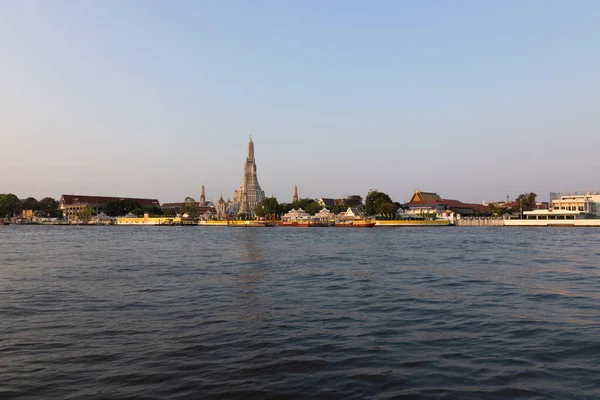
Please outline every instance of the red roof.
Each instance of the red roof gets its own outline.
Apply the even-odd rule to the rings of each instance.
[[[103,204],[109,204],[107,203],[123,200],[127,200],[134,201],[138,203],[143,207],[148,206],[160,206],[159,200],[155,199],[130,198],[122,197],[95,196],[83,195],[64,195],[64,193],[61,197],[61,202],[64,202],[65,205],[86,204],[92,205]]]
[[[482,212],[489,212],[490,210],[488,206],[486,205],[471,203],[464,203],[460,201],[451,199],[444,199],[440,198],[437,194],[433,193],[420,192],[419,194],[423,200],[413,201],[407,203],[408,206],[418,206],[429,205],[433,206],[440,205],[444,205],[451,209],[471,209],[476,210]]]

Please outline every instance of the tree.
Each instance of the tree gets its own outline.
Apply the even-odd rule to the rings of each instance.
[[[344,205],[347,207],[358,207],[363,205],[363,200],[361,196],[357,195],[353,195],[344,199]]]
[[[117,216],[121,216],[125,215],[135,209],[142,208],[140,204],[137,201],[129,199],[122,200],[118,200],[107,203],[105,213],[110,216],[114,217]]]
[[[41,204],[36,199],[32,197],[28,197],[21,202],[21,210],[32,210],[36,211],[41,209]]]
[[[58,208],[59,207],[59,203],[58,201],[54,199],[49,197],[46,197],[39,201],[40,205],[40,209],[46,216],[51,217],[58,217],[60,212]]]
[[[280,209],[280,205],[275,197],[270,197],[262,200],[262,202],[256,206],[254,212],[256,216],[263,217],[267,215],[275,215],[279,214]]]
[[[399,208],[397,203],[393,202],[391,198],[385,193],[375,190],[370,190],[366,197],[365,202],[365,213],[368,215],[379,215],[383,216],[387,218],[395,218],[397,211]]]
[[[532,211],[534,208],[536,203],[536,199],[537,195],[535,193],[531,192],[527,194],[520,194],[515,200],[515,202],[519,204],[519,209],[523,211]]]
[[[132,209],[131,213],[138,217],[143,217],[145,213],[145,210],[141,208],[137,208],[133,210]]]
[[[282,203],[279,205],[279,209],[278,214],[281,215],[288,213],[293,207],[292,203]]]
[[[0,198],[0,217],[12,217],[21,211],[21,203],[17,196],[11,193],[4,195]]]
[[[504,207],[502,207],[495,203],[489,203],[488,206],[492,215],[498,217],[503,215],[503,214],[508,212],[508,210]]]
[[[86,222],[90,219],[93,214],[94,216],[94,211],[91,207],[87,205],[83,205],[76,214],[78,219]]]
[[[197,212],[197,208],[196,203],[194,199],[190,197],[186,197],[180,211],[181,216],[187,213],[188,217],[192,218],[196,217]]]
[[[347,207],[346,207],[342,204],[335,204],[327,208],[334,214],[340,214],[338,213],[342,212],[346,211]]]
[[[297,209],[301,208],[306,212],[311,215],[316,213],[319,211],[320,207],[319,203],[316,200],[307,198],[303,198],[295,201],[292,204],[292,208]]]
[[[144,213],[148,213],[149,216],[162,216],[164,213],[162,209],[158,206],[154,205],[146,205],[148,206],[144,206],[143,209]]]

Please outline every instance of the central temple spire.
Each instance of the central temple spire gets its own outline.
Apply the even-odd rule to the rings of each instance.
[[[249,160],[253,160],[254,158],[254,145],[252,139],[252,135],[250,135],[249,143],[248,144],[247,157]]]
[[[255,207],[262,202],[265,196],[259,185],[257,177],[257,169],[254,154],[254,145],[252,140],[252,136],[250,136],[247,149],[247,158],[244,167],[244,173],[241,185],[238,190],[235,191],[233,198],[234,210],[239,214],[253,215]]]

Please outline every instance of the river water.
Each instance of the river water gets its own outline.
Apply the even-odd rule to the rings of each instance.
[[[196,398],[345,398],[499,398],[600,398],[600,229],[572,228],[377,228],[361,230],[326,228],[122,227],[0,226],[0,398],[104,399],[141,398],[179,399]]]

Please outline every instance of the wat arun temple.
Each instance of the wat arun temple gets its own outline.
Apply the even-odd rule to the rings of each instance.
[[[244,168],[244,173],[241,185],[234,193],[232,201],[228,203],[226,213],[232,215],[241,215],[239,214],[253,215],[255,207],[262,202],[265,197],[265,193],[260,187],[257,176],[257,168],[254,155],[254,144],[250,135],[247,151],[247,156]]]

